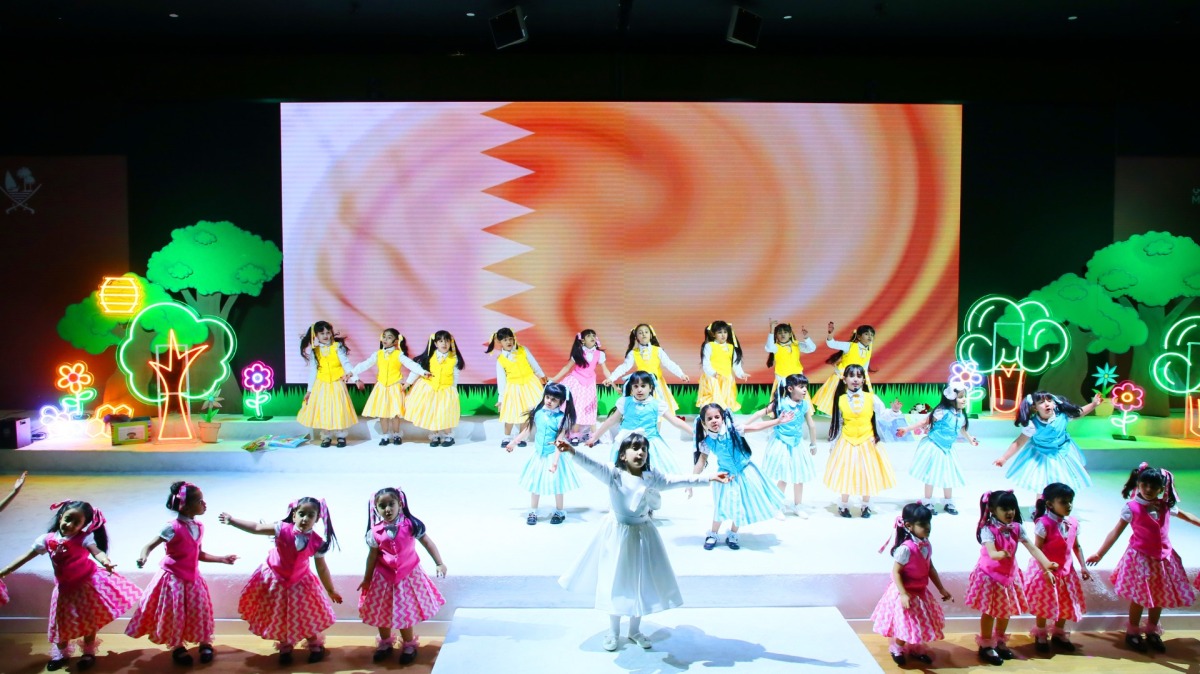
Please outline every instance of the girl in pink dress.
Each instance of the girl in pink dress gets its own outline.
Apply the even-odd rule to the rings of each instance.
[[[1075,652],[1076,646],[1069,640],[1065,625],[1068,620],[1078,622],[1086,610],[1086,606],[1080,573],[1083,580],[1090,580],[1078,538],[1078,521],[1070,516],[1073,506],[1074,490],[1068,485],[1056,482],[1046,486],[1036,502],[1033,517],[1035,524],[1034,544],[1052,562],[1059,565],[1053,577],[1048,577],[1031,561],[1025,575],[1026,583],[1025,591],[1031,613],[1036,617],[1036,626],[1031,633],[1038,652],[1049,653],[1052,645],[1067,652]],[[1080,574],[1076,573],[1072,557],[1078,558]],[[1048,621],[1054,621],[1054,628],[1047,630]]]
[[[381,662],[391,655],[394,645],[393,629],[400,630],[402,640],[399,664],[409,664],[416,659],[419,642],[414,633],[416,623],[434,618],[445,602],[434,583],[421,568],[415,546],[419,540],[436,564],[436,576],[445,578],[446,569],[437,546],[427,534],[424,523],[411,514],[405,494],[397,488],[387,487],[375,492],[369,514],[366,542],[370,550],[363,579],[359,586],[359,613],[364,623],[378,628],[379,638],[373,662]]]
[[[595,371],[599,367],[605,376],[605,381],[611,380],[611,374],[606,365],[606,355],[594,330],[586,329],[576,334],[571,351],[570,360],[557,374],[550,378],[547,382],[558,382],[568,387],[575,402],[577,418],[568,435],[568,441],[574,446],[589,439],[597,421],[598,403]]]
[[[1151,467],[1144,462],[1132,471],[1122,491],[1124,498],[1134,497],[1123,508],[1118,523],[1105,539],[1098,551],[1087,559],[1088,566],[1098,563],[1117,540],[1127,525],[1131,526],[1132,533],[1128,548],[1112,573],[1111,579],[1117,595],[1130,601],[1125,643],[1134,650],[1144,652],[1148,646],[1160,652],[1165,652],[1160,623],[1162,608],[1189,607],[1195,599],[1195,590],[1189,583],[1181,558],[1171,545],[1169,537],[1169,519],[1173,516],[1200,527],[1200,518],[1178,509],[1173,477],[1169,471]],[[1148,624],[1140,626],[1143,607],[1149,609]]]
[[[1006,645],[1007,640],[1006,629],[1011,616],[1026,612],[1027,604],[1021,573],[1015,562],[1015,556],[1018,544],[1023,544],[1040,565],[1051,582],[1057,565],[1046,558],[1042,551],[1032,545],[1022,528],[1018,502],[1012,491],[997,491],[983,494],[980,501],[980,517],[977,527],[977,540],[981,545],[981,553],[976,566],[970,575],[965,600],[967,606],[982,611],[980,633],[977,637],[979,659],[993,665],[1000,665],[1014,655]]]
[[[7,576],[38,555],[48,554],[55,574],[55,586],[52,592],[49,613],[48,638],[51,644],[51,660],[47,667],[51,671],[64,668],[71,654],[70,640],[83,637],[82,656],[78,665],[81,670],[94,667],[97,645],[96,632],[123,614],[138,601],[140,590],[131,582],[113,571],[116,565],[107,556],[108,541],[104,518],[101,512],[84,501],[73,500],[53,504],[50,508],[56,511],[53,522],[47,533],[37,538],[29,551],[0,571],[0,577]],[[100,572],[92,557],[104,568],[106,572]]]
[[[892,569],[892,582],[875,608],[871,618],[874,624],[874,631],[890,639],[889,652],[894,662],[902,666],[906,664],[906,655],[926,665],[933,663],[925,644],[932,641],[944,639],[943,630],[945,622],[943,609],[928,587],[930,580],[938,590],[942,601],[950,601],[954,598],[943,586],[931,558],[932,552],[928,537],[931,531],[932,509],[920,503],[910,503],[905,506],[895,522],[895,541],[891,551],[894,562]]]
[[[198,561],[234,564],[237,555],[215,556],[202,551],[204,528],[195,518],[207,511],[202,490],[193,484],[179,480],[170,486],[166,507],[178,513],[178,517],[168,523],[158,535],[143,547],[136,566],[142,568],[152,550],[164,542],[166,554],[162,562],[162,567],[142,594],[141,602],[124,632],[134,638],[147,636],[151,642],[172,648],[172,660],[179,665],[193,665],[193,660],[184,643],[198,643],[200,663],[209,663],[213,658],[214,614],[209,589],[198,568]]]
[[[12,490],[0,503],[0,511],[3,511],[19,492],[24,482],[28,472],[23,472],[16,481]],[[9,602],[9,596],[5,584],[0,579],[0,608]]]
[[[291,504],[284,520],[273,523],[254,522],[235,518],[224,512],[219,515],[219,521],[252,534],[274,536],[274,546],[266,562],[255,571],[244,586],[238,607],[251,632],[263,638],[276,641],[281,665],[291,665],[293,658],[292,651],[295,643],[305,638],[309,651],[308,663],[320,662],[327,653],[322,632],[336,621],[331,601],[341,603],[343,598],[334,589],[324,556],[336,538],[325,501],[305,496]],[[312,531],[318,519],[325,521],[325,539]],[[317,574],[313,574],[307,562],[314,557]]]

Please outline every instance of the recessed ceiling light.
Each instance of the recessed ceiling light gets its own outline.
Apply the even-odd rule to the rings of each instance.
[[[477,15],[473,12],[467,12],[466,15],[468,17],[473,17]]]
[[[179,14],[175,13],[170,13],[168,16],[171,18],[179,18]]]
[[[1068,16],[1068,18],[1069,21],[1073,21],[1077,20],[1078,17],[1074,15]]]
[[[792,15],[786,15],[782,17],[785,20],[789,20],[793,18]]]

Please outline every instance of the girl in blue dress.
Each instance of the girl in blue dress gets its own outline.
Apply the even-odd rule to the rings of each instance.
[[[960,435],[974,445],[978,445],[977,439],[969,434],[965,409],[968,398],[967,386],[960,382],[954,382],[945,387],[940,403],[921,422],[900,428],[896,432],[900,437],[922,428],[926,435],[917,447],[909,474],[924,483],[924,502],[936,516],[938,503],[932,500],[935,486],[942,486],[944,494],[943,511],[952,515],[959,514],[952,500],[953,488],[964,486],[966,482],[952,445]]]
[[[1005,454],[993,463],[1002,468],[1011,457],[1017,456],[1006,472],[1006,477],[1022,488],[1038,493],[1045,485],[1055,482],[1066,484],[1078,492],[1093,484],[1085,468],[1085,460],[1079,448],[1067,433],[1067,420],[1089,414],[1104,400],[1098,392],[1089,404],[1079,407],[1055,394],[1044,390],[1026,396],[1020,407],[1015,425],[1022,428],[1021,434],[1011,444]]]
[[[709,403],[702,408],[696,422],[696,445],[694,475],[703,472],[710,454],[716,458],[718,471],[728,473],[730,481],[726,484],[719,483],[714,490],[714,514],[711,529],[705,536],[704,549],[710,550],[715,547],[721,523],[730,520],[731,526],[725,542],[730,549],[740,549],[738,534],[739,527],[772,518],[782,509],[783,501],[779,490],[766,482],[757,466],[750,462],[751,450],[742,433],[766,429],[791,422],[795,415],[786,412],[775,419],[750,423],[739,429],[735,425],[729,412],[716,403]]]
[[[816,454],[815,426],[812,414],[813,409],[808,397],[808,378],[802,374],[790,374],[782,381],[771,404],[750,417],[749,422],[767,415],[778,418],[786,414],[792,414],[791,421],[775,426],[773,436],[766,449],[766,457],[762,470],[768,479],[775,481],[785,500],[781,515],[793,514],[805,520],[809,516],[802,508],[802,503],[804,483],[818,477],[812,457]],[[793,500],[791,504],[786,503],[787,484],[793,484]],[[805,440],[804,427],[807,427],[807,444]]]
[[[550,524],[561,524],[566,516],[563,507],[563,494],[581,486],[569,456],[562,456],[555,446],[556,441],[566,437],[576,418],[569,391],[563,384],[551,383],[545,386],[542,402],[528,412],[520,433],[505,448],[509,453],[527,438],[533,437],[532,452],[519,478],[519,485],[531,495],[531,509],[527,516],[527,525],[537,525],[540,496],[554,494],[556,508],[550,519]]]
[[[616,461],[618,447],[625,436],[636,432],[646,437],[649,442],[649,464],[663,474],[675,474],[684,472],[681,461],[674,456],[660,432],[660,420],[664,420],[690,434],[694,433],[693,428],[670,412],[668,405],[655,397],[656,380],[651,373],[639,370],[630,376],[624,387],[624,396],[617,401],[609,415],[586,444],[593,447],[609,429],[619,423],[620,429],[613,443],[613,460]]]

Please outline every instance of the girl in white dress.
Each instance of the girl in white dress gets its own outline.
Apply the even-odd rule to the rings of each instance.
[[[559,450],[575,455],[577,465],[608,485],[611,507],[593,541],[568,572],[559,579],[559,584],[568,590],[594,593],[595,608],[610,614],[610,630],[603,643],[605,650],[614,651],[618,648],[621,616],[629,616],[628,638],[642,648],[651,648],[651,640],[640,632],[640,617],[682,605],[682,598],[665,547],[649,515],[650,506],[661,490],[693,486],[710,481],[729,482],[728,474],[722,472],[715,475],[663,475],[648,465],[649,442],[645,436],[635,433],[622,440],[615,466],[602,463],[579,453],[565,439],[557,442]]]

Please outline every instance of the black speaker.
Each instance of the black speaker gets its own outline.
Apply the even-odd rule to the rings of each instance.
[[[732,43],[744,45],[753,48],[757,47],[762,24],[762,17],[741,7],[733,7],[727,35],[727,40]]]
[[[8,417],[0,420],[0,449],[19,449],[31,444],[31,427],[29,418]]]
[[[496,48],[500,49],[527,41],[528,36],[520,6],[518,5],[509,10],[490,18],[490,26]]]

